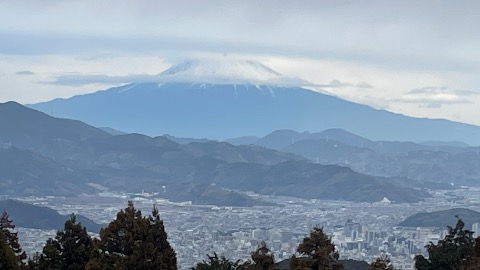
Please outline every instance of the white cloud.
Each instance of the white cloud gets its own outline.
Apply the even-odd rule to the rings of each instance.
[[[151,0],[129,1],[124,0],[110,1],[24,1],[4,0],[0,12],[0,37],[10,42],[0,44],[0,52],[25,53],[48,53],[108,50],[113,51],[156,52],[161,51],[186,52],[190,51],[267,54],[324,59],[339,59],[413,69],[463,69],[474,70],[480,68],[480,38],[477,34],[477,27],[480,23],[480,18],[476,12],[480,7],[479,1],[464,1],[460,3],[445,1],[402,1],[398,2],[372,1],[365,2],[353,1],[330,2],[324,1],[303,1],[301,5],[295,2],[266,0],[261,2],[255,1],[155,1]]]
[[[470,97],[473,95],[479,95],[480,93],[476,93],[471,91],[461,90],[453,90],[446,87],[425,87],[421,88],[417,88],[403,94],[398,98],[391,100],[395,102],[406,103],[414,103],[421,107],[434,108],[439,108],[444,105],[453,104],[460,104],[473,103]]]
[[[325,1],[307,0],[300,3],[284,0],[242,1],[179,0],[175,1],[140,0],[72,1],[55,0],[34,1],[3,0],[0,12],[0,39],[9,41],[0,43],[0,101],[15,100],[28,103],[91,92],[129,81],[143,80],[164,70],[171,65],[193,57],[229,54],[259,61],[287,76],[310,81],[323,91],[349,100],[414,116],[440,117],[480,124],[478,110],[480,95],[465,95],[448,89],[467,89],[477,91],[480,80],[477,74],[480,69],[480,37],[478,33],[480,2],[472,0],[457,2],[443,0],[409,1]],[[442,85],[448,88],[442,92],[407,93],[409,89],[423,88],[432,85]],[[55,82],[50,84],[38,82]]]

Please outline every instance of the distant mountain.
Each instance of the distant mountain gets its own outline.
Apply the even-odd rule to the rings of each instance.
[[[244,163],[229,164],[226,168],[221,168],[214,172],[214,181],[219,185],[229,188],[253,191],[263,194],[293,196],[311,199],[325,199],[370,202],[377,202],[385,198],[398,203],[403,202],[412,202],[431,197],[429,193],[397,184],[390,179],[373,177],[355,172],[348,168],[334,165],[323,165],[298,161],[288,161],[283,163],[267,166],[262,166],[258,164]]]
[[[14,224],[19,227],[54,230],[59,230],[64,228],[64,225],[69,216],[65,216],[61,215],[56,211],[47,207],[43,207],[22,202],[14,200],[0,200],[0,211],[6,210]],[[89,232],[99,233],[102,226],[87,218],[81,215],[76,216],[78,222],[85,226]]]
[[[139,134],[129,134],[113,136],[79,122],[78,131],[91,130],[94,135],[86,138],[73,134],[67,139],[55,139],[51,136],[43,140],[30,139],[36,134],[28,130],[22,133],[25,139],[18,146],[28,146],[27,149],[18,149],[15,140],[0,151],[1,166],[0,175],[0,185],[7,194],[28,195],[51,195],[83,193],[94,193],[95,189],[87,183],[100,184],[112,190],[121,190],[131,192],[138,192],[143,189],[152,192],[159,192],[162,197],[175,201],[186,200],[209,204],[215,203],[238,206],[266,204],[233,191],[226,192],[225,188],[244,191],[253,191],[268,195],[282,195],[321,199],[364,201],[379,201],[386,197],[395,202],[415,202],[430,196],[427,192],[421,191],[396,183],[391,179],[371,176],[354,172],[351,169],[339,166],[326,166],[315,164],[300,156],[254,145],[245,145],[235,146],[224,142],[210,141],[180,144],[163,137],[151,137]],[[65,120],[49,117],[53,129],[58,130],[64,129]],[[21,125],[28,126],[29,119],[21,119]],[[16,118],[15,111],[9,116]],[[46,115],[36,112],[42,117]]]
[[[436,145],[420,144],[407,141],[374,141],[342,129],[327,129],[327,130],[312,133],[307,131],[302,133],[291,130],[277,130],[251,143],[253,144],[277,150],[283,150],[287,148],[295,149],[295,144],[306,141],[307,140],[313,143],[321,141],[328,143],[342,143],[342,144],[357,148],[366,148],[380,154],[394,154],[425,150],[432,151],[444,151],[453,153],[466,152],[466,149],[461,149],[465,147],[459,147],[446,144],[442,145]]]
[[[48,115],[26,107],[14,102],[8,102],[6,103],[0,103],[0,145],[13,145],[23,148],[29,148],[33,146],[36,148],[47,147],[54,142],[82,141],[94,138],[105,138],[111,135],[101,130],[85,124],[79,121],[55,118]]]
[[[263,65],[252,61],[237,61],[216,63],[192,61],[175,66],[154,77],[142,81],[89,94],[75,96],[67,99],[60,99],[29,105],[33,108],[55,116],[81,120],[94,126],[107,126],[128,132],[135,132],[155,136],[162,134],[172,134],[179,137],[206,138],[220,140],[248,135],[262,136],[274,130],[285,129],[319,131],[332,128],[340,128],[376,140],[405,141],[463,141],[472,145],[480,145],[480,127],[441,119],[414,118],[347,101],[339,98],[303,88],[308,82],[285,77]]]
[[[168,191],[161,195],[167,198],[170,198],[175,201],[190,201],[194,204],[214,205],[223,206],[237,206],[241,207],[258,206],[277,206],[277,204],[272,203],[252,198],[248,196],[235,191],[227,190],[219,186],[211,184],[201,184],[184,183],[177,185],[168,185]]]
[[[81,169],[76,169],[64,164],[30,151],[13,147],[6,149],[0,148],[0,194],[10,195],[33,196],[58,195],[70,196],[93,192],[96,190],[86,185],[91,178],[92,173],[87,170]]]
[[[170,140],[180,144],[188,144],[194,142],[198,143],[202,143],[210,141],[209,139],[205,139],[189,138],[183,138],[177,137],[167,134],[166,134],[162,136]]]
[[[243,136],[241,137],[233,138],[224,140],[224,142],[226,142],[235,145],[247,145],[252,144],[259,139],[258,137],[254,136]]]
[[[471,230],[473,223],[480,223],[480,213],[469,209],[461,208],[456,208],[452,209],[426,213],[424,212],[415,214],[407,218],[399,224],[399,226],[410,227],[436,227],[444,229],[448,226],[455,226],[457,221],[457,217],[461,218],[463,222],[465,222],[466,229]]]
[[[304,132],[300,133],[292,130],[278,130],[250,143],[252,144],[267,147],[289,153],[301,155],[316,163],[327,164],[335,164],[349,167],[356,171],[373,175],[389,177],[405,177],[416,181],[421,187],[452,188],[450,183],[465,184],[471,184],[480,183],[480,147],[458,147],[450,144],[440,145],[427,145],[408,142],[374,141],[340,129],[330,129],[317,133]],[[440,186],[434,183],[445,183]]]
[[[111,135],[115,136],[120,135],[124,135],[128,133],[122,131],[116,130],[112,128],[108,127],[100,127],[98,128],[110,134]]]
[[[447,142],[443,141],[426,141],[419,143],[423,145],[434,146],[442,146],[461,147],[468,147],[471,146],[463,142],[457,141],[451,141]]]

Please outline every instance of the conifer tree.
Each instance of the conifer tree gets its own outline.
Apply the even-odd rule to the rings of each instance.
[[[85,269],[86,265],[89,261],[93,248],[92,239],[88,234],[85,227],[76,222],[76,217],[73,213],[70,218],[65,222],[64,230],[58,231],[54,239],[48,239],[45,245],[38,261],[38,269],[44,269],[75,270]]]
[[[36,252],[33,256],[29,257],[27,263],[23,268],[25,270],[38,270],[39,268],[40,253]]]
[[[19,268],[16,257],[13,250],[11,248],[6,242],[6,237],[2,231],[0,229],[0,269],[5,270],[18,270]]]
[[[151,214],[148,218],[143,217],[141,211],[136,209],[130,200],[127,208],[117,213],[116,219],[111,222],[107,227],[101,230],[99,248],[101,251],[98,261],[104,269],[124,269],[133,270],[137,269],[154,270],[160,269],[164,270],[177,269],[177,263],[175,251],[172,248],[167,240],[167,236],[157,208],[154,206]]]
[[[252,266],[248,268],[252,268],[256,270],[266,270],[273,269],[275,265],[274,259],[274,255],[273,254],[267,246],[267,245],[263,240],[255,251],[251,253],[251,258],[253,262]]]
[[[316,270],[337,270],[344,269],[343,265],[337,262],[339,257],[339,253],[335,251],[335,247],[331,240],[331,238],[325,234],[322,227],[316,226],[311,231],[309,235],[304,238],[302,243],[298,246],[297,250],[303,257],[298,258],[294,256],[290,259],[291,269],[297,269],[308,268]]]
[[[17,259],[17,261],[18,265],[22,265],[24,260],[27,258],[26,254],[22,249],[19,243],[18,238],[18,233],[14,230],[15,226],[9,216],[7,212],[4,210],[1,215],[0,218],[0,230],[4,235],[5,240],[4,240],[8,246],[12,249]]]

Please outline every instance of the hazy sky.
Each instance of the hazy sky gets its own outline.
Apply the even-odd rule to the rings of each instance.
[[[150,74],[157,74],[171,65],[188,58],[229,55],[260,61],[275,70],[290,77],[297,77],[322,86],[320,90],[357,102],[413,116],[443,118],[480,125],[480,1],[268,1],[187,1],[57,0],[2,0],[0,6],[0,102],[15,100],[25,104],[105,89],[117,83],[110,78],[137,78]],[[93,74],[99,80],[94,84],[80,80]]]

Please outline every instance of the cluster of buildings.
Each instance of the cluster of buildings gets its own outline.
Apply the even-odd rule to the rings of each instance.
[[[462,194],[468,196],[469,192],[454,194],[449,190],[423,202],[414,204],[396,204],[385,201],[376,203],[366,203],[339,201],[307,200],[295,198],[275,197],[266,196],[261,198],[279,204],[279,206],[227,207],[193,205],[187,202],[181,203],[174,203],[167,200],[143,194],[118,195],[114,194],[98,196],[67,198],[35,198],[35,202],[55,209],[64,214],[75,212],[86,216],[100,223],[106,224],[113,220],[119,210],[126,207],[128,200],[133,199],[136,207],[142,210],[143,215],[147,215],[155,203],[158,208],[165,225],[169,240],[176,252],[180,269],[188,269],[214,252],[231,260],[246,260],[262,241],[265,241],[274,254],[277,261],[289,258],[295,253],[298,246],[313,226],[321,226],[332,239],[342,259],[350,259],[371,261],[383,254],[390,257],[395,266],[402,269],[413,269],[413,257],[418,254],[426,254],[424,246],[430,242],[436,242],[446,235],[446,228],[405,228],[397,225],[407,217],[421,211],[434,211],[456,207],[475,208],[480,206],[466,199],[462,201]],[[41,246],[47,238],[53,236],[55,232],[24,229],[20,229],[20,239],[28,252],[41,251]],[[480,232],[478,223],[473,226],[473,231]]]

